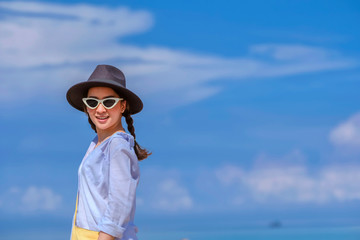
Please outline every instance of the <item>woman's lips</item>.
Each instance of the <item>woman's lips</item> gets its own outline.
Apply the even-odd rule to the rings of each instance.
[[[100,123],[105,123],[109,117],[110,116],[102,117],[96,116],[97,121]]]

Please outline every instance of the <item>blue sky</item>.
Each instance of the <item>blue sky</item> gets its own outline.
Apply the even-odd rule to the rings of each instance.
[[[149,229],[162,223],[171,228],[178,226],[194,227],[229,226],[265,226],[270,220],[281,219],[287,226],[340,226],[359,225],[360,195],[360,114],[358,90],[360,86],[360,33],[358,29],[360,6],[357,1],[229,1],[188,1],[184,2],[162,1],[0,1],[0,88],[2,137],[0,141],[2,155],[0,173],[0,229],[13,229],[19,221],[32,229],[40,228],[41,219],[47,219],[48,226],[66,236],[74,209],[77,184],[77,168],[94,134],[87,122],[85,115],[71,108],[65,100],[65,92],[73,84],[87,79],[97,64],[112,64],[123,70],[127,78],[128,87],[140,95],[145,105],[143,112],[134,116],[136,133],[139,143],[153,152],[152,156],[141,163],[142,178],[138,190],[137,220],[141,228]]]

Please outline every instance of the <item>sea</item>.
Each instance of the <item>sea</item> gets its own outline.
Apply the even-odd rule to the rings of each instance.
[[[215,229],[204,231],[171,231],[155,232],[147,231],[138,233],[139,240],[360,240],[360,227],[344,227],[318,228],[320,227],[312,228],[288,228],[282,227],[280,228],[265,228],[233,230],[222,231],[218,231]]]
[[[278,228],[274,229],[270,228],[266,229],[250,229],[219,231],[215,229],[210,229],[206,231],[142,231],[138,233],[138,240],[360,240],[360,227],[317,228]],[[0,240],[50,240],[65,240],[70,238],[69,231],[64,231],[60,232],[54,231],[21,231],[19,228],[19,231],[3,232],[0,236]]]

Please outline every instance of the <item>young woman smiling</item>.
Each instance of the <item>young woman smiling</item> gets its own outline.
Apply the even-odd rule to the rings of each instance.
[[[147,158],[150,154],[147,150],[140,147],[136,140],[135,132],[131,115],[140,112],[143,106],[141,99],[135,94],[126,88],[125,75],[118,69],[109,65],[98,65],[87,81],[79,83],[71,87],[67,93],[67,99],[71,106],[87,114],[89,123],[97,134],[91,143],[80,165],[78,173],[78,191],[72,231],[71,240],[136,240],[137,228],[134,223],[136,196],[136,190],[139,179],[139,172],[138,161]],[[128,130],[130,134],[126,133],[121,120],[123,116],[126,121]]]

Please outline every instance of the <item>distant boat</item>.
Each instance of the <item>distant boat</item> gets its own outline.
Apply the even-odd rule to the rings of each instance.
[[[282,227],[282,223],[280,221],[276,220],[271,222],[270,221],[269,227],[272,228],[278,228]]]

